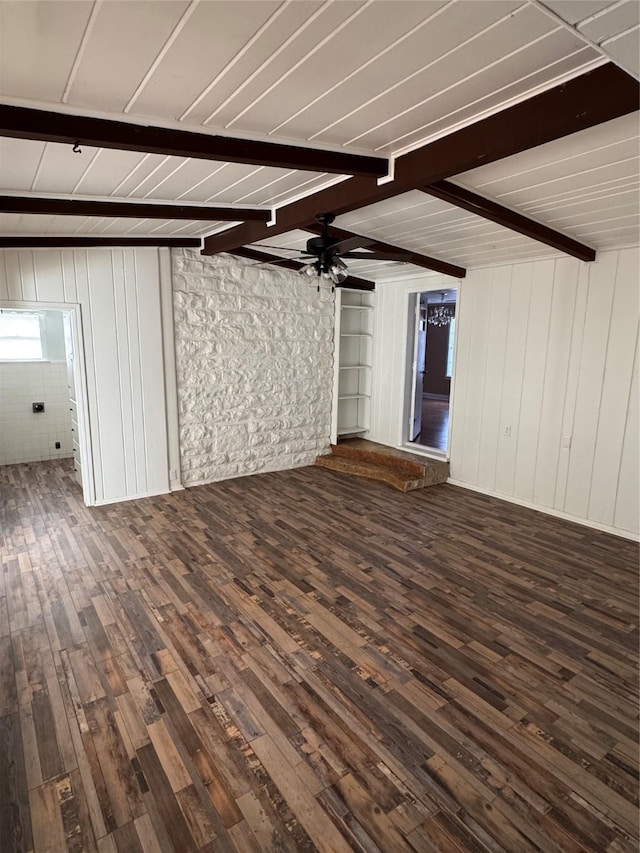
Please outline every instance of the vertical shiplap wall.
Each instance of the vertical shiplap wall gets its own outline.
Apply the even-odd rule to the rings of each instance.
[[[0,300],[80,304],[84,342],[93,465],[97,504],[170,491],[169,454],[159,255],[165,250],[143,249],[43,250],[3,250],[0,254]],[[177,423],[170,426],[177,432]]]
[[[450,453],[451,480],[624,533],[637,534],[639,521],[638,352],[639,302],[637,248],[600,253],[595,263],[587,264],[567,258],[470,271],[461,286]]]

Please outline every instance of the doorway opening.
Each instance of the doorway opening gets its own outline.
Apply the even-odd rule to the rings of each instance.
[[[410,303],[413,332],[409,337],[412,385],[410,397],[410,410],[406,419],[409,443],[445,456],[448,452],[450,405],[456,325],[456,312],[457,290],[453,288],[448,290],[428,291],[413,294]]]
[[[73,467],[74,478],[82,490],[85,503],[93,504],[86,395],[80,331],[77,306],[22,302],[18,303],[0,303],[0,465],[18,464],[67,458]]]

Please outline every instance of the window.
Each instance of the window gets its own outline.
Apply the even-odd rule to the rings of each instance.
[[[449,328],[448,343],[447,358],[446,377],[451,378],[453,367],[454,340],[455,336],[455,317],[450,320]]]
[[[0,360],[44,360],[46,356],[43,345],[43,316],[37,313],[22,311],[0,310]]]

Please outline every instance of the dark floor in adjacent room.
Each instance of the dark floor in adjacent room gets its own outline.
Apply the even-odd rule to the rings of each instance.
[[[309,468],[237,479],[154,498],[89,509],[84,506],[67,461],[0,467],[0,846],[2,850],[73,851],[383,851],[637,851],[637,662],[638,548],[633,543],[445,484],[403,495],[381,484]]]
[[[413,443],[445,452],[447,448],[449,425],[449,400],[431,398],[425,396],[422,401],[421,430]]]

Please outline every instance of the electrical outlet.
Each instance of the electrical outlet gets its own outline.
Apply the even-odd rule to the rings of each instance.
[[[170,477],[170,481],[171,479],[172,481],[177,479],[177,470],[175,469],[170,469],[169,473]]]
[[[572,437],[571,434],[567,434],[562,437],[562,447],[565,448],[570,448],[571,446],[571,441]]]
[[[504,426],[504,435],[506,436],[510,436],[511,434],[511,426],[512,425],[508,424]]]
[[[61,448],[61,444],[60,441],[56,441],[55,444],[55,449],[59,449]]]

